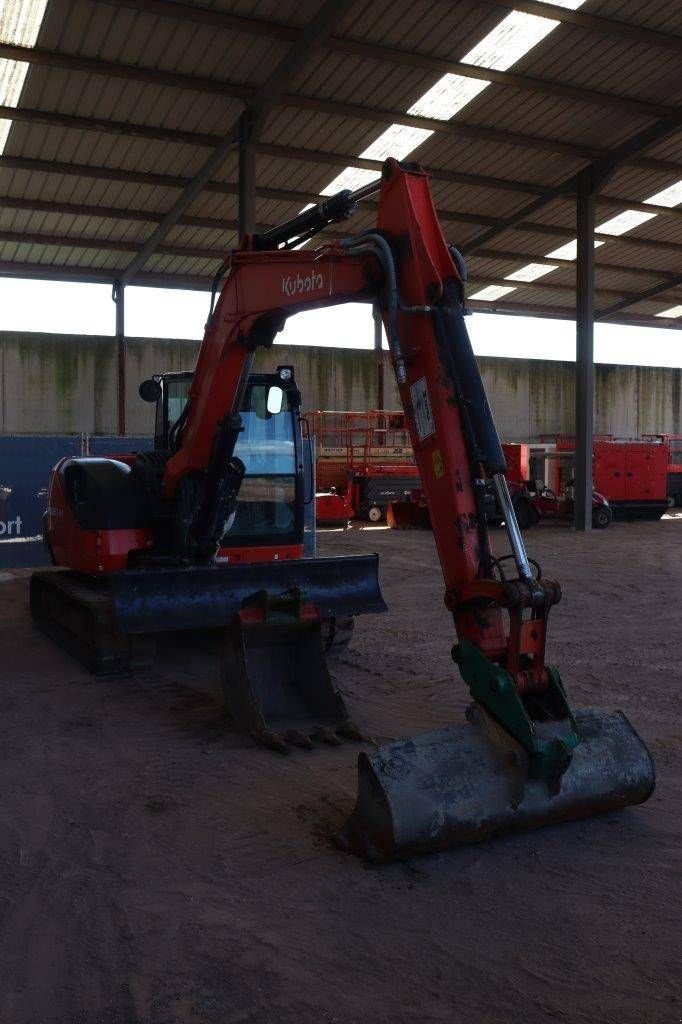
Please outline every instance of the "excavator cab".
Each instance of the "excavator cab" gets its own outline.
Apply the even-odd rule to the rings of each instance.
[[[305,555],[315,555],[314,476],[312,445],[306,422],[300,415],[300,396],[292,366],[278,366],[275,373],[257,373],[249,376],[241,405],[242,429],[235,444],[234,455],[244,463],[245,474],[240,486],[235,513],[228,521],[216,558],[218,562],[249,561],[255,547],[277,546],[277,560],[297,557],[298,553],[288,549],[302,545]],[[191,371],[161,373],[141,383],[139,393],[143,400],[156,403],[154,449],[163,453],[174,451],[186,416],[193,375]]]

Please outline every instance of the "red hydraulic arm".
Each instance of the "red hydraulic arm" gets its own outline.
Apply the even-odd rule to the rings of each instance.
[[[238,432],[238,409],[256,347],[270,345],[289,314],[348,301],[379,300],[446,585],[445,603],[453,613],[459,640],[471,640],[485,657],[503,667],[513,679],[518,693],[545,688],[547,681],[544,659],[546,617],[551,605],[561,597],[557,583],[535,579],[518,534],[504,477],[505,463],[464,325],[462,284],[457,257],[444,240],[430,194],[427,174],[388,160],[381,181],[377,230],[323,245],[313,251],[273,249],[258,252],[257,239],[246,239],[244,248],[231,254],[226,283],[207,327],[192,384],[187,416],[178,450],[168,461],[163,484],[169,498],[187,475],[204,473],[211,465],[220,432],[232,415],[221,456],[231,456]],[[493,481],[506,517],[518,579],[508,581],[491,553],[483,508],[486,479]],[[507,630],[505,608],[512,622]]]
[[[190,390],[188,418],[183,428],[181,446],[167,464],[165,478],[166,494],[172,494],[180,478],[188,472],[205,470],[212,450],[217,424],[228,410],[238,410],[242,391],[248,378],[255,350],[260,346],[269,347],[288,316],[302,311],[349,301],[361,301],[375,293],[378,285],[378,269],[369,257],[350,257],[338,244],[331,244],[312,252],[278,250],[263,252],[236,250],[230,256],[227,279],[205,332]]]

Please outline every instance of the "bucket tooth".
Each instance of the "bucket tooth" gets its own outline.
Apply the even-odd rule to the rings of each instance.
[[[581,738],[558,790],[552,779],[518,778],[518,766],[504,760],[481,729],[466,723],[379,747],[374,754],[360,753],[358,763],[358,793],[356,807],[337,839],[339,844],[371,862],[385,862],[481,841],[497,836],[578,819],[644,802],[651,794],[655,785],[654,767],[647,748],[622,712],[606,712],[585,708],[574,714]]]
[[[279,753],[288,754],[290,749],[285,741],[279,734],[265,730],[252,732],[254,739],[262,745]]]
[[[335,728],[336,733],[345,739],[358,742],[368,742],[369,738],[361,732],[357,725],[352,720],[348,719]]]
[[[313,749],[314,747],[311,737],[301,730],[299,729],[289,729],[286,734],[286,740],[293,745],[303,749]]]
[[[321,725],[314,734],[315,738],[329,745],[336,746],[342,745],[342,741],[339,735],[332,729]]]

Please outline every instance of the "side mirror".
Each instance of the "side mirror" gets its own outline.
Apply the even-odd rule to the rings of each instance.
[[[284,396],[284,392],[282,388],[276,385],[271,385],[268,390],[266,406],[268,414],[272,415],[276,415],[280,413],[282,409]]]
[[[141,399],[146,402],[156,403],[162,395],[162,388],[159,381],[152,378],[142,382],[139,386],[138,392]]]

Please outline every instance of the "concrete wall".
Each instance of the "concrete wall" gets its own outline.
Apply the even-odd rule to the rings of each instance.
[[[0,332],[0,433],[116,433],[116,350],[114,338]],[[501,437],[512,441],[538,437],[539,433],[572,432],[574,392],[572,363],[550,361],[481,357],[479,362]],[[595,431],[628,438],[646,432],[682,433],[682,369],[599,365],[596,369]],[[373,351],[276,345],[271,351],[259,351],[256,368],[269,371],[281,362],[295,365],[306,409],[366,409],[376,405],[376,360]],[[161,370],[192,369],[199,343],[179,340],[128,339],[127,346],[127,426],[129,434],[152,433],[152,410],[136,396],[140,381]],[[386,357],[386,407],[399,406],[391,367]]]

